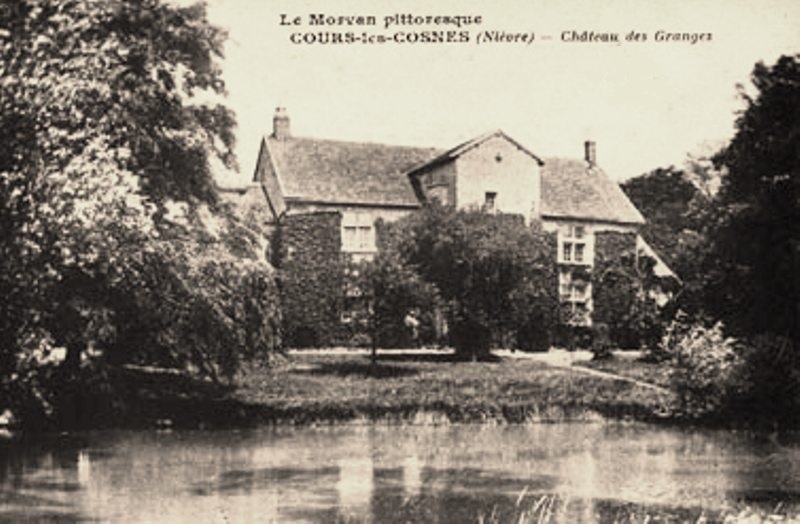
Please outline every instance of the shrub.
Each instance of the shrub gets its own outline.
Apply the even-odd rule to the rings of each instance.
[[[353,317],[350,324],[356,326],[353,338],[363,340],[365,335],[377,347],[390,348],[403,348],[434,343],[438,341],[437,321],[440,304],[436,287],[424,281],[410,268],[404,265],[397,255],[391,252],[380,253],[373,261],[358,264],[352,267],[349,272],[351,285],[347,287],[354,300]],[[406,318],[410,313],[418,324],[415,330],[406,325]],[[362,332],[359,338],[358,329]]]
[[[593,360],[602,360],[611,358],[613,355],[612,351],[613,345],[610,338],[608,325],[601,323],[596,323],[593,327],[593,333],[591,349],[593,354]]]
[[[175,231],[141,252],[131,263],[125,276],[112,287],[111,305],[116,335],[113,343],[107,345],[107,359],[115,364],[129,362],[193,369],[214,378],[231,377],[242,360],[260,359],[267,360],[282,346],[280,301],[273,271],[260,252],[258,235],[238,226],[237,222],[220,221],[219,239],[197,231],[183,232]]]
[[[746,413],[752,418],[760,418],[769,422],[783,423],[795,427],[800,423],[799,417],[800,397],[800,360],[789,338],[773,334],[761,334],[752,338],[742,351],[744,388],[734,401],[733,411]]]
[[[540,278],[533,278],[527,279],[515,289],[511,293],[509,298],[511,307],[508,313],[510,317],[510,329],[513,333],[512,343],[518,348],[527,351],[547,351],[552,344],[559,318],[559,312],[552,293],[554,275],[543,274]]]
[[[737,350],[738,341],[723,334],[722,324],[718,322],[710,328],[698,323],[688,324],[679,318],[666,328],[662,343],[662,350],[671,356],[671,364],[669,376],[671,387],[677,396],[677,409],[679,413],[692,418],[718,414],[727,406],[732,396],[742,388],[741,375],[743,362]]]

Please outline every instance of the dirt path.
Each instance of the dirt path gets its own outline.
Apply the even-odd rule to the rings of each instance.
[[[541,362],[551,366],[596,376],[612,380],[618,380],[634,384],[641,387],[664,393],[669,393],[668,389],[651,383],[613,373],[575,365],[576,362],[592,360],[592,353],[588,351],[575,351],[555,350],[539,353],[515,352],[507,350],[494,351],[494,353],[505,358],[531,360]],[[638,352],[628,352],[624,355],[616,358],[638,358]]]

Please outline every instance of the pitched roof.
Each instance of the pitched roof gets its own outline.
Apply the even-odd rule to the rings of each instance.
[[[644,223],[644,218],[616,184],[598,166],[591,166],[583,160],[559,158],[547,158],[541,171],[541,214],[546,217],[571,218],[638,224]]]
[[[436,149],[349,142],[296,137],[278,140],[270,136],[265,139],[285,197],[317,202],[415,206],[419,203],[405,173],[412,167],[435,157],[440,151]]]
[[[419,201],[407,176],[417,174],[450,161],[495,136],[501,136],[516,145],[541,165],[541,215],[553,218],[572,218],[634,224],[644,223],[643,217],[618,186],[599,168],[579,159],[553,158],[542,160],[498,129],[444,151],[435,149],[297,137],[278,140],[271,136],[264,138],[285,198],[308,201],[342,204],[418,206]]]
[[[537,161],[541,166],[543,161],[523,146],[499,129],[484,134],[459,144],[454,147],[443,152],[437,156],[409,170],[408,175],[411,176],[428,171],[428,170],[456,159],[463,154],[491,138],[499,136],[510,142]]]
[[[680,279],[663,260],[657,253],[644,239],[641,235],[637,235],[636,241],[637,249],[644,255],[654,259],[655,263],[653,270],[655,276],[662,278],[673,278],[680,282]]]

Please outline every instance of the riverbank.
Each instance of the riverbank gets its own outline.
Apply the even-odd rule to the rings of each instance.
[[[111,380],[113,391],[108,399],[78,390],[65,403],[71,407],[57,424],[59,429],[79,429],[113,427],[132,428],[243,428],[277,424],[302,425],[357,422],[416,423],[489,423],[493,424],[598,420],[604,418],[649,421],[663,420],[668,395],[663,391],[632,382],[628,379],[593,375],[575,367],[549,365],[533,359],[503,356],[488,362],[457,362],[446,352],[384,352],[375,366],[364,352],[338,352],[310,351],[293,353],[274,367],[250,366],[243,370],[231,384],[218,384],[177,373],[141,368],[125,368],[114,371]]]

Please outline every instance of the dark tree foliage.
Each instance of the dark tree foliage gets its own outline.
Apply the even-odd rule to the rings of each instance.
[[[688,178],[684,172],[673,167],[659,168],[651,172],[628,180],[620,185],[622,189],[647,220],[641,231],[642,236],[656,251],[671,268],[684,278],[684,271],[686,265],[684,245],[698,225],[692,212],[694,206],[701,205],[698,201],[707,199]]]
[[[629,348],[646,347],[652,351],[659,343],[662,329],[661,311],[656,302],[656,294],[661,290],[662,284],[653,272],[655,260],[637,254],[635,233],[604,232],[596,234],[596,247],[595,264],[591,275],[594,305],[593,321],[604,326],[608,336],[618,347]]]
[[[800,346],[800,55],[782,57],[771,67],[758,62],[752,73],[752,82],[758,92],[752,97],[741,91],[747,106],[736,121],[736,132],[730,143],[714,160],[728,171],[714,206],[707,214],[706,238],[710,248],[702,269],[706,275],[704,294],[707,309],[723,320],[730,333],[747,336],[764,333],[788,337],[796,349]]]
[[[356,313],[353,323],[358,331],[368,336],[371,346],[375,348],[405,348],[437,342],[437,325],[440,303],[436,287],[432,284],[425,281],[408,266],[404,264],[396,252],[383,251],[372,261],[359,263],[351,268],[351,282]],[[417,325],[413,328],[405,323],[409,313]]]
[[[557,279],[553,262],[555,241],[535,226],[526,226],[521,217],[513,215],[490,215],[478,212],[456,211],[437,204],[433,204],[391,226],[394,231],[389,249],[395,252],[426,281],[435,285],[446,305],[451,341],[459,353],[465,356],[480,357],[486,355],[492,345],[503,341],[508,334],[526,332],[526,337],[533,338],[530,332],[536,329],[546,333],[552,330],[553,312],[558,310]],[[534,327],[530,323],[542,323]]]
[[[710,201],[691,210],[697,229],[687,251],[694,256],[684,279],[681,305],[696,317],[685,332],[709,332],[703,325],[709,317],[722,322],[715,326],[713,336],[678,337],[702,365],[687,374],[687,385],[713,381],[726,388],[725,399],[715,407],[717,413],[752,423],[797,425],[800,400],[800,240],[800,55],[780,57],[774,65],[756,64],[751,77],[755,90],[752,96],[740,87],[745,106],[736,121],[736,132],[730,143],[714,157],[715,166],[724,173],[719,191]],[[732,338],[734,361],[719,350],[722,332]],[[715,366],[735,367],[737,373],[703,378]]]
[[[29,144],[45,171],[64,168],[96,140],[102,140],[104,148],[119,154],[119,164],[140,176],[145,194],[158,201],[168,198],[214,200],[215,192],[208,161],[211,152],[233,166],[234,115],[222,105],[188,103],[189,98],[202,91],[222,94],[225,90],[217,60],[221,56],[225,33],[207,23],[204,4],[178,8],[155,0],[23,0],[5,3],[0,13],[0,41],[2,45],[4,119],[25,121],[25,127],[35,138]]]

